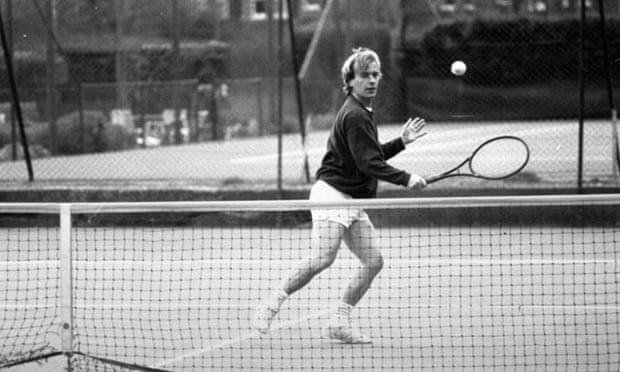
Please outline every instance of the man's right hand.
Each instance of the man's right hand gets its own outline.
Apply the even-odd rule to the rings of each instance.
[[[413,189],[420,189],[426,186],[427,185],[426,180],[422,177],[418,175],[412,173],[409,181],[407,187]]]

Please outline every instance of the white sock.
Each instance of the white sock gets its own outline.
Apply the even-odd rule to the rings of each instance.
[[[288,298],[288,295],[284,290],[280,289],[276,289],[278,290],[274,290],[270,298],[268,303],[268,307],[273,310],[279,310],[283,302]]]
[[[348,319],[353,308],[353,306],[349,304],[342,302],[337,306],[337,307],[334,314],[335,316],[340,317],[346,318]]]

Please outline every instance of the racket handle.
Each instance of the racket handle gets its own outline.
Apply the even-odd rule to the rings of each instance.
[[[435,182],[441,179],[441,176],[428,176],[424,178],[427,184],[430,184]]]

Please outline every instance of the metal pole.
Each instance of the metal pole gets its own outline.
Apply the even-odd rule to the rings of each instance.
[[[60,245],[60,281],[59,285],[61,328],[60,332],[61,344],[61,351],[67,356],[67,371],[71,371],[71,358],[73,354],[73,334],[74,328],[73,319],[73,297],[72,258],[71,235],[72,227],[71,204],[60,204],[60,237],[59,241]]]
[[[7,43],[10,51],[7,57],[11,59],[14,66],[13,46],[13,42],[12,7],[12,0],[6,0],[7,26]],[[14,161],[18,159],[17,150],[17,133],[15,112],[15,108],[13,104],[11,104],[10,117],[9,119],[11,124],[11,148],[12,160]]]
[[[5,61],[7,69],[7,73],[10,85],[12,105],[15,109],[15,113],[19,126],[23,149],[27,167],[30,183],[34,180],[32,165],[24,124],[15,76],[14,71],[12,58],[10,58],[11,53],[4,29],[4,23],[2,17],[2,11],[0,6],[0,37],[5,58]]]
[[[304,120],[303,105],[299,74],[298,73],[299,69],[296,57],[296,39],[294,30],[291,0],[287,0],[288,16],[288,28],[291,44],[291,51],[294,74],[294,79],[297,103],[297,112],[300,129],[301,141],[303,156],[303,169],[306,182],[310,182],[310,175],[308,157],[306,146],[306,130]]]
[[[116,21],[115,24],[115,42],[116,46],[115,55],[115,74],[117,95],[116,100],[116,108],[122,109],[126,109],[128,105],[127,98],[126,85],[124,84],[126,80],[126,75],[124,59],[124,46],[123,37],[124,29],[123,31],[124,21],[124,0],[114,0],[114,9]]]
[[[183,142],[181,131],[180,108],[178,83],[179,77],[180,53],[180,38],[179,21],[178,0],[172,0],[172,30],[173,28],[172,52],[173,80],[172,95],[174,114],[173,122],[174,134],[174,143],[179,144]],[[217,133],[217,120],[213,119],[214,133]],[[215,90],[215,82],[213,82],[214,88]]]
[[[58,146],[56,115],[57,115],[56,104],[56,70],[55,66],[56,52],[56,48],[54,44],[54,39],[56,32],[56,0],[47,0],[47,17],[50,23],[47,35],[47,77],[46,82],[47,116],[49,125],[50,145],[50,149],[53,154],[57,154]]]
[[[583,152],[584,118],[585,93],[584,70],[584,40],[585,6],[586,0],[581,0],[579,49],[579,85],[580,89],[579,102],[579,111],[578,156],[578,166],[577,183],[578,191],[582,192],[583,176]]]
[[[617,117],[617,112],[614,103],[613,89],[612,84],[610,64],[609,49],[608,45],[609,43],[607,34],[604,4],[603,0],[598,0],[599,8],[599,17],[600,21],[599,23],[601,31],[604,55],[604,63],[607,91],[608,101],[611,117],[612,153],[612,175],[617,176],[620,165],[620,150],[618,146],[617,129],[616,125]]]
[[[258,91],[257,95],[258,119],[258,134],[261,138],[264,134],[265,120],[265,115],[263,111],[264,99],[264,77],[259,77],[257,81],[257,89]]]
[[[283,51],[283,29],[282,25],[283,11],[283,0],[278,0],[278,18],[277,22],[278,40],[277,76],[278,85],[277,87],[278,109],[278,159],[277,182],[278,194],[282,196],[282,150],[283,122],[283,73],[282,69]]]
[[[78,105],[79,127],[79,152],[84,154],[87,150],[85,144],[85,136],[84,113],[84,97],[82,83],[79,79],[76,79],[77,86],[78,90]]]
[[[274,9],[273,2],[275,0],[267,0],[266,4],[267,6],[267,30],[268,46],[267,50],[268,54],[267,56],[268,64],[268,88],[267,86],[268,94],[269,112],[267,121],[271,127],[275,120],[276,105],[275,82],[274,84],[276,74],[274,68],[274,41],[273,18]]]

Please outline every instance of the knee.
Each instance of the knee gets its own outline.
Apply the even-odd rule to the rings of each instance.
[[[382,269],[384,265],[384,261],[382,256],[378,256],[370,260],[366,263],[367,269],[371,272],[373,276],[377,275]]]
[[[335,253],[333,254],[329,253],[331,254],[325,254],[315,257],[312,259],[312,263],[313,271],[316,273],[320,272],[329,267],[334,262],[337,255]]]

